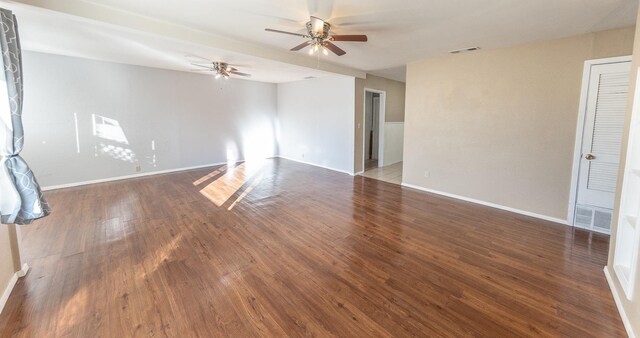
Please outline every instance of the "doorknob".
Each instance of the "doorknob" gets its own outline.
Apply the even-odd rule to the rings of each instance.
[[[585,159],[590,161],[596,158],[593,154],[586,154],[585,157]]]

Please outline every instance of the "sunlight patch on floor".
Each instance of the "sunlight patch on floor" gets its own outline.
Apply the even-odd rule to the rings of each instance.
[[[200,193],[207,198],[217,206],[221,207],[237,192],[246,184],[250,181],[253,176],[258,173],[262,165],[254,162],[255,163],[248,164],[245,162],[234,167],[228,166],[226,172],[204,188],[200,190]],[[260,176],[236,201],[234,205],[241,200],[259,183],[261,176]],[[198,180],[198,181],[202,181],[204,177]],[[233,207],[232,205],[229,210]]]
[[[197,186],[212,178],[222,174],[226,171],[228,167],[227,165],[223,165],[210,173],[195,181],[193,183],[194,186]]]

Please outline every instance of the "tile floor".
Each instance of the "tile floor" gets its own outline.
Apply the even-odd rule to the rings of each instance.
[[[365,171],[379,167],[378,166],[378,160],[376,159],[366,159],[365,162]]]
[[[402,181],[402,171],[403,165],[402,161],[397,163],[383,167],[369,169],[360,175],[367,177],[388,182],[400,185]]]

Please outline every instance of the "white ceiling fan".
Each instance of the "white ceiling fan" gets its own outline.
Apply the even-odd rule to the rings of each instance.
[[[215,78],[218,79],[222,77],[227,80],[231,75],[246,77],[251,77],[251,74],[239,72],[237,68],[225,62],[219,61],[212,61],[202,57],[191,55],[188,56],[188,58],[194,58],[202,60],[201,62],[191,62],[191,65],[201,68],[195,69],[191,69],[191,71],[200,72],[210,72],[215,73]]]

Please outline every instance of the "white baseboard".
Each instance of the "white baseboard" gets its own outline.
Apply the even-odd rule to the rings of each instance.
[[[277,156],[273,156],[280,158],[304,164],[322,168],[338,172],[347,174],[352,176],[356,175],[352,172],[351,172],[326,166],[321,165],[309,162],[291,158],[279,155]]]
[[[66,188],[86,185],[100,183],[122,180],[156,175],[169,173],[190,170],[198,169],[226,164],[228,162],[223,162],[219,163],[215,163],[195,166],[172,169],[142,173],[130,175],[113,177],[72,183],[51,186],[43,187],[42,190],[45,191]]]
[[[178,168],[158,171],[148,172],[130,175],[113,177],[86,181],[76,182],[65,184],[42,187],[42,191],[46,191],[67,188],[80,186],[101,183],[109,182],[128,179],[169,173],[183,171],[205,168],[227,164],[229,162],[222,162],[218,163],[213,163],[202,165]],[[271,158],[281,158],[292,161],[322,168],[347,174],[354,176],[354,173],[334,168],[294,159],[282,156],[274,156]]]
[[[475,199],[457,195],[448,193],[426,188],[419,186],[402,182],[401,185],[407,187],[427,192],[444,196],[461,200],[482,205],[528,216],[565,225],[570,225],[570,223],[566,220],[545,215],[543,215],[523,210],[513,208],[493,203]]]
[[[26,276],[30,268],[28,264],[26,263],[24,263],[22,267],[22,269],[17,272],[16,273],[19,278],[22,277]]]
[[[20,277],[22,270],[20,270],[13,275],[9,281],[9,282],[5,289],[0,298],[0,314],[1,314],[15,285]]]
[[[398,160],[400,161],[396,161],[391,163],[383,163],[383,167],[385,167],[396,164],[404,161],[402,160]]]
[[[364,173],[364,170],[357,172],[352,175],[355,176],[360,175]]]
[[[1,314],[12,291],[19,278],[23,277],[28,273],[29,267],[26,263],[22,267],[22,269],[14,273],[5,289],[0,298],[0,314]]]
[[[621,301],[620,296],[621,292],[616,289],[608,268],[606,265],[604,268],[604,273],[605,275],[619,313],[622,319],[625,328],[629,338],[635,338],[637,337],[633,331],[633,330],[629,316],[626,313]]]

